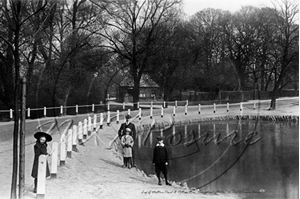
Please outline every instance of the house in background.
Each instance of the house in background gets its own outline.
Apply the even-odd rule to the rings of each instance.
[[[140,83],[140,91],[139,98],[140,96],[140,101],[154,101],[160,98],[161,98],[161,93],[159,85],[151,79],[149,75],[148,75],[143,74],[141,78]],[[132,92],[133,90],[134,83],[132,78],[130,77],[125,77],[121,83],[120,84],[118,91],[118,99],[116,99],[120,102],[133,102]]]

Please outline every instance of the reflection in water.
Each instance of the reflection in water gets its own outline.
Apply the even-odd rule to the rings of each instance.
[[[151,163],[152,159],[153,148],[156,143],[156,137],[162,133],[165,137],[164,142],[168,148],[170,162],[169,175],[171,180],[179,182],[186,181],[190,187],[198,187],[202,191],[211,191],[236,192],[244,198],[298,198],[299,161],[299,142],[298,133],[299,129],[298,124],[278,123],[247,121],[215,121],[213,122],[204,122],[192,125],[177,126],[165,131],[152,132],[148,135],[141,133],[137,139],[140,144],[136,145],[136,164],[148,174],[154,174],[154,168]]]

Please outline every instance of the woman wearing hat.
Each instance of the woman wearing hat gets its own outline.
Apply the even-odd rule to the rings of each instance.
[[[122,155],[123,153],[124,162],[123,160],[124,164],[123,167],[127,167],[126,166],[130,169],[133,165],[132,160],[132,149],[134,142],[134,141],[131,135],[130,134],[131,130],[130,128],[126,128],[125,130],[126,134],[121,138],[121,144],[123,148]]]
[[[165,146],[163,142],[164,137],[162,136],[158,136],[157,138],[158,142],[154,148],[153,157],[153,165],[155,166],[155,170],[158,180],[158,185],[162,185],[161,182],[160,175],[161,171],[164,175],[165,179],[166,186],[167,185],[171,186],[167,179],[167,174],[168,156],[167,151]]]
[[[38,132],[34,134],[34,136],[37,140],[35,145],[34,146],[34,159],[32,171],[31,175],[34,179],[34,193],[36,193],[37,185],[38,166],[39,156],[42,155],[49,155],[47,152],[47,142],[50,142],[52,139],[51,135],[48,134],[44,132]],[[50,176],[50,173],[49,168],[47,163],[46,168],[46,177]]]

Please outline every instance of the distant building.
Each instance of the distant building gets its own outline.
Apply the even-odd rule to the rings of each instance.
[[[154,100],[154,101],[159,98],[161,98],[161,93],[159,85],[155,82],[147,75],[142,75],[140,82],[140,94],[139,92],[140,101],[149,101]],[[132,96],[134,83],[132,78],[127,77],[126,76],[120,84],[118,91],[118,98],[117,100],[121,102],[133,102],[133,98]]]

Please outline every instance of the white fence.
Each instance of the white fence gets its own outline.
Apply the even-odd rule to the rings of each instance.
[[[102,113],[106,112],[110,116],[113,112],[122,111],[128,111],[128,115],[133,108],[134,103],[128,103],[122,102],[124,103],[109,103],[105,105],[104,104],[80,105],[71,106],[49,107],[37,108],[33,109],[29,108],[26,109],[26,113],[27,119],[31,119],[43,117],[56,117],[64,115],[72,115],[92,113]],[[157,102],[137,102],[137,109],[150,109],[150,119],[153,115],[153,108],[161,108],[161,115],[163,118],[164,109],[170,106],[174,106],[173,115],[177,114],[175,109],[179,106],[185,106],[185,113],[187,116],[189,105],[189,100],[183,101],[173,101],[165,102],[167,101]],[[10,109],[11,110],[0,110],[0,117],[7,118],[10,120],[13,120],[14,110]],[[230,106],[228,102],[227,104],[218,104],[220,105],[212,104],[214,113],[216,112],[217,106],[219,107],[223,106],[227,106],[227,111],[229,111]],[[244,109],[242,104],[245,103],[250,104],[247,102],[240,102],[240,110]],[[256,107],[256,101],[253,102],[253,109],[257,108]],[[112,117],[107,117],[108,121],[107,120],[108,125],[111,122],[110,119]],[[199,111],[199,115],[201,111],[201,104],[198,104],[199,108],[198,113]],[[237,105],[236,103],[231,105]],[[79,109],[85,109],[80,111]],[[195,106],[195,102],[193,105]]]

